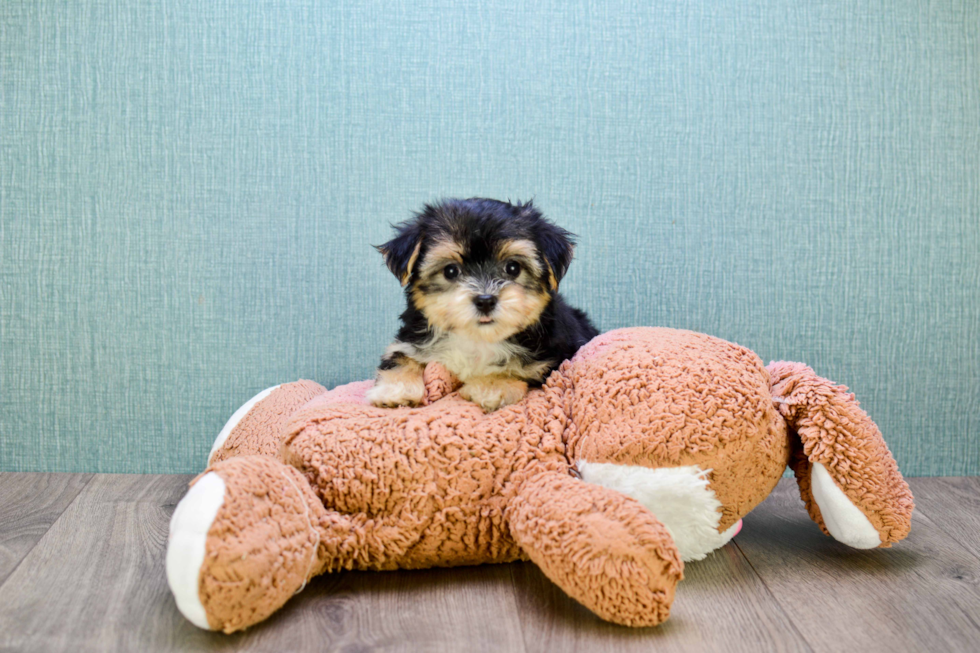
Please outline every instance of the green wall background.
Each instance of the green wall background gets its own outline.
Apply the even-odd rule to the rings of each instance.
[[[604,329],[630,325],[664,325],[705,331],[751,347],[765,359],[801,360],[852,389],[881,427],[907,475],[980,474],[980,4],[974,0],[900,1],[836,0],[468,2],[393,0],[348,6],[311,0],[7,2],[0,13],[0,470],[191,472],[201,470],[211,442],[233,410],[262,387],[303,377],[330,385],[368,377],[396,326],[401,291],[371,247],[422,203],[443,196],[533,197],[545,213],[581,236],[563,291]]]

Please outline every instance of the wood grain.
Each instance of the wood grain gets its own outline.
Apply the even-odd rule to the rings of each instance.
[[[915,478],[909,480],[916,503],[916,510],[928,516],[935,525],[980,558],[980,477],[948,477],[946,478]]]
[[[164,565],[169,519],[191,476],[97,475],[24,559],[0,590],[0,648],[54,651],[101,650],[163,651],[210,650],[260,651],[354,649],[454,651],[464,647],[469,651],[523,650],[510,573],[502,566],[376,574],[342,574],[320,577],[268,621],[232,637],[200,630],[185,620],[177,610],[166,583]]]
[[[0,585],[4,581],[91,479],[92,474],[26,473],[0,472]]]
[[[890,549],[863,552],[847,548],[824,536],[806,516],[792,480],[782,481],[773,496],[748,516],[737,540],[702,561],[688,564],[669,621],[655,629],[627,629],[603,622],[566,596],[531,563],[384,573],[350,572],[319,577],[268,621],[233,636],[199,630],[179,615],[166,584],[164,565],[168,521],[191,476],[2,474],[0,478],[0,511],[3,547],[20,557],[0,589],[0,650],[89,651],[301,651],[306,650],[481,651],[826,651],[973,650],[980,639],[980,560],[974,552],[980,485],[976,479],[915,479],[912,484],[919,506],[910,538]]]
[[[744,651],[754,653],[761,651],[809,651],[809,647],[792,625],[791,621],[732,544],[707,556],[705,560],[688,563],[685,567],[685,579],[679,584],[669,620],[655,628],[633,629],[617,626],[601,620],[567,596],[530,563],[515,567],[515,585],[528,652],[575,652],[638,651],[649,652],[700,651]]]
[[[163,575],[163,563],[169,516],[190,477],[178,476],[96,475],[42,538],[0,588],[0,645],[19,650],[149,650],[173,640],[183,626],[170,598]]]
[[[980,638],[980,560],[938,528],[923,512],[914,513],[911,536],[891,548],[862,551],[851,549],[822,534],[807,517],[792,479],[783,479],[774,493],[745,519],[745,527],[737,539],[737,545],[815,651],[859,651],[863,653],[917,650],[975,651]]]
[[[246,651],[335,651],[340,650],[466,652],[524,651],[524,647],[508,565],[488,565],[479,567],[386,572],[347,572],[319,577],[268,620],[243,632],[228,636],[196,630],[184,639],[180,648]]]

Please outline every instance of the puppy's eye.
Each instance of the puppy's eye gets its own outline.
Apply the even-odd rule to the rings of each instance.
[[[505,266],[505,273],[512,278],[516,278],[520,274],[521,270],[521,266],[518,262],[514,261],[508,261]]]
[[[448,280],[452,280],[459,276],[460,271],[459,267],[455,264],[450,264],[445,266],[443,270],[444,277]]]

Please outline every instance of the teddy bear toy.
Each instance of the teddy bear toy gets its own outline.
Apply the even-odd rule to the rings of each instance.
[[[194,481],[172,516],[166,563],[168,581],[180,611],[197,626],[231,633],[264,620],[319,574],[347,569],[386,570],[530,560],[567,593],[603,619],[628,626],[653,626],[667,619],[685,561],[696,560],[727,543],[739,531],[742,517],[769,494],[790,464],[807,511],[824,532],[855,548],[886,547],[908,535],[913,498],[877,427],[848,392],[798,363],[775,362],[766,367],[751,350],[704,334],[663,328],[628,328],[597,336],[520,402],[489,413],[458,396],[458,381],[435,363],[425,369],[426,396],[422,406],[389,409],[371,406],[363,399],[371,380],[327,390],[310,380],[284,384],[260,393],[235,412],[214,443],[207,470]]]

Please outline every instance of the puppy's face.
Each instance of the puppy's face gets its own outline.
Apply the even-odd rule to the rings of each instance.
[[[409,302],[426,317],[431,327],[438,331],[456,333],[476,340],[499,342],[535,323],[549,302],[571,260],[573,244],[569,233],[545,220],[531,203],[517,205],[485,199],[451,200],[427,207],[413,219],[400,225],[395,238],[379,248],[388,266],[407,288]]]
[[[534,323],[550,300],[546,277],[533,241],[526,239],[464,237],[458,240],[451,237],[437,239],[431,243],[411,284],[410,293],[412,302],[426,317],[431,325],[443,331],[459,333],[473,339],[495,342],[503,340]]]

